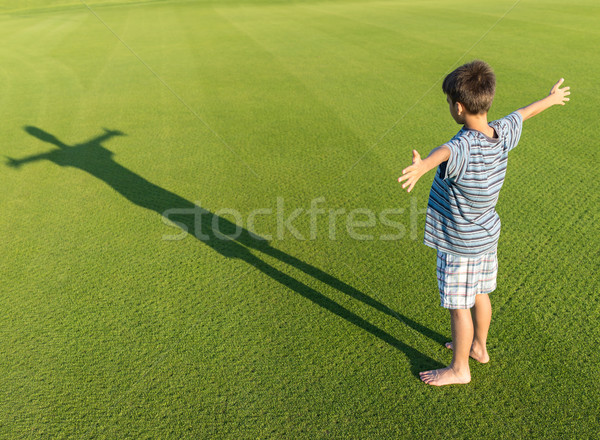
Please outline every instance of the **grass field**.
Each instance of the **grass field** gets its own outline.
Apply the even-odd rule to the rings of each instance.
[[[102,2],[7,0],[0,7],[1,224],[0,229],[0,438],[214,439],[239,438],[333,439],[460,438],[594,438],[600,429],[600,389],[597,378],[600,361],[600,227],[597,127],[600,6],[596,0],[449,1],[206,1]],[[440,81],[449,70],[476,57],[488,61],[496,70],[498,85],[491,120],[543,97],[561,75],[572,89],[571,102],[527,121],[518,148],[511,152],[507,176],[497,208],[504,224],[499,246],[498,288],[491,296],[494,312],[489,340],[490,364],[471,364],[471,385],[437,388],[419,382],[418,371],[448,364],[452,354],[442,346],[450,338],[449,317],[439,304],[435,274],[435,251],[422,245],[424,210],[433,174],[424,177],[409,196],[395,182],[415,147],[423,154],[453,136],[459,128],[450,117]],[[401,208],[395,227],[377,221],[357,230],[373,239],[358,239],[343,224],[352,210],[368,225],[367,212],[377,213]],[[169,217],[192,234],[181,240],[163,239],[181,230],[162,221],[161,213],[172,208],[189,210]],[[331,229],[328,214],[319,215],[313,225],[307,211],[315,199],[324,210],[345,210]],[[188,211],[197,207],[223,232],[239,238],[223,241],[210,222],[195,223]],[[285,215],[302,239],[278,220],[277,210]],[[263,208],[251,229],[248,216]],[[396,231],[401,239],[380,240]]]

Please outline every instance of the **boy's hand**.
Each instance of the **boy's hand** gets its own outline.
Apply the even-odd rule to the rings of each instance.
[[[402,185],[402,189],[408,187],[407,193],[411,191],[420,177],[428,171],[424,165],[422,160],[419,154],[416,150],[413,150],[413,160],[412,165],[406,168],[402,172],[402,176],[398,178],[398,182],[407,181]]]
[[[524,121],[555,105],[564,105],[570,99],[566,96],[570,95],[570,87],[559,88],[564,81],[562,77],[552,88],[549,95],[544,98],[518,110]]]
[[[566,96],[570,95],[570,87],[559,88],[562,83],[564,82],[564,78],[561,78],[552,88],[549,95],[552,100],[552,104],[565,105],[565,102],[570,100]]]

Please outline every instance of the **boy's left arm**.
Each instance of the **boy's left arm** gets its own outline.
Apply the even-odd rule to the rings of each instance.
[[[435,168],[450,158],[451,152],[450,148],[445,145],[441,145],[430,152],[426,159],[422,159],[417,151],[413,150],[413,164],[402,171],[402,176],[398,178],[398,182],[407,181],[402,185],[402,189],[408,187],[407,192],[410,192],[413,188],[418,180],[425,174],[432,169]]]
[[[570,95],[570,87],[559,88],[565,80],[562,77],[552,88],[548,96],[525,107],[518,109],[518,111],[522,116],[523,120],[526,120],[540,113],[553,105],[564,105],[570,99],[566,96]]]

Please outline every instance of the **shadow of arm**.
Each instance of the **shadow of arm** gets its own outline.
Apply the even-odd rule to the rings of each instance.
[[[20,159],[16,159],[6,156],[5,155],[6,161],[6,166],[17,169],[24,164],[28,163],[35,162],[42,160],[51,160],[52,152],[47,152],[49,153],[45,153],[34,155],[28,156]]]
[[[86,144],[100,144],[109,139],[113,137],[120,136],[127,136],[122,132],[118,130],[111,130],[104,128],[103,129],[105,133],[98,136],[86,142]]]

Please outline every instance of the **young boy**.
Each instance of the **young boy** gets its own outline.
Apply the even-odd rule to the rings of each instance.
[[[486,342],[492,311],[488,295],[496,288],[497,262],[496,250],[500,231],[500,219],[494,208],[505,177],[508,152],[518,144],[523,121],[556,104],[564,105],[569,99],[569,87],[560,88],[563,78],[556,83],[547,97],[518,110],[501,119],[488,123],[487,113],[493,101],[495,90],[495,76],[489,65],[482,61],[476,60],[456,69],[445,78],[442,88],[446,96],[450,112],[455,121],[464,125],[450,141],[432,151],[423,161],[417,151],[413,149],[413,164],[402,171],[401,181],[409,193],[420,177],[432,169],[438,167],[430,193],[426,217],[424,244],[437,249],[437,275],[442,307],[450,309],[452,341],[445,346],[453,350],[452,363],[446,368],[421,372],[420,377],[425,383],[437,386],[470,382],[469,356],[482,363],[489,362]]]

